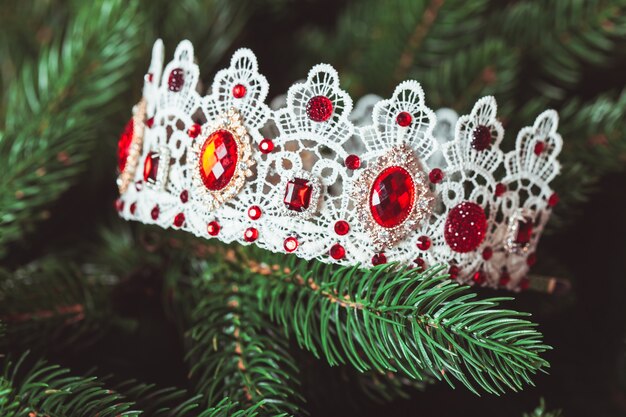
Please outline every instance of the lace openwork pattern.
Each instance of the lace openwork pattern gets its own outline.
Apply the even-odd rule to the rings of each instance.
[[[194,62],[193,46],[187,41],[180,42],[171,61],[163,68],[163,45],[156,41],[149,70],[145,78],[142,103],[134,108],[135,119],[143,117],[146,128],[135,129],[133,163],[121,173],[126,182],[118,207],[123,218],[189,231],[197,236],[244,244],[255,244],[275,252],[291,252],[300,257],[341,264],[360,264],[365,268],[382,261],[425,267],[440,263],[449,264],[452,276],[461,281],[495,287],[518,288],[532,263],[537,242],[548,219],[554,195],[548,184],[559,172],[557,157],[563,142],[557,131],[558,115],[551,109],[540,114],[533,125],[519,131],[513,152],[505,153],[499,148],[505,131],[496,117],[497,106],[494,97],[480,98],[470,113],[457,119],[452,140],[435,137],[436,115],[426,106],[424,93],[417,81],[406,81],[398,85],[390,98],[375,102],[368,125],[354,122],[352,98],[341,89],[338,74],[329,64],[314,65],[305,81],[290,86],[284,107],[272,111],[266,103],[269,86],[265,77],[258,72],[257,58],[249,49],[239,49],[233,56],[229,67],[218,72],[207,95],[199,93],[199,68]],[[375,217],[373,206],[395,191],[397,195],[387,202],[387,220]],[[302,199],[296,210],[286,202],[292,194]],[[396,166],[395,177],[382,181],[383,171]],[[229,180],[216,186],[211,174]],[[230,149],[230,155],[220,155],[221,150]],[[219,161],[209,160],[207,152]]]

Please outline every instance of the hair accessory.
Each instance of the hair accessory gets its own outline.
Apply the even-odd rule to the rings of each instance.
[[[468,115],[459,116],[453,129],[436,129],[436,114],[425,105],[424,92],[416,81],[406,81],[397,86],[391,97],[374,103],[369,125],[355,125],[350,96],[340,88],[337,72],[327,64],[314,65],[305,81],[290,86],[284,107],[272,111],[265,103],[269,84],[258,71],[256,56],[248,49],[237,50],[228,68],[218,72],[207,95],[198,94],[198,73],[190,41],[180,42],[172,60],[163,69],[163,45],[159,39],[154,45],[151,65],[144,81],[143,97],[119,141],[119,164],[120,214],[123,218],[189,231],[197,236],[260,246],[275,252],[292,253],[304,259],[316,258],[324,262],[367,267],[384,262],[397,262],[420,268],[439,263],[449,264],[452,278],[479,285],[516,289],[527,285],[527,271],[535,259],[535,248],[557,197],[548,186],[559,170],[558,156],[563,143],[557,131],[558,115],[550,109],[539,115],[534,124],[519,131],[514,150],[505,154],[500,148],[504,131],[496,116],[496,103],[493,97],[480,98]]]

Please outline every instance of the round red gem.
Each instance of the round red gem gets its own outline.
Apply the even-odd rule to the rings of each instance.
[[[115,208],[118,212],[122,212],[124,208],[124,201],[120,199],[117,199],[115,202]]]
[[[346,157],[345,161],[345,165],[348,169],[355,170],[361,167],[361,161],[360,159],[357,155],[351,154]]]
[[[232,90],[232,93],[235,98],[239,99],[245,96],[247,90],[245,86],[241,84],[238,84],[234,86]]]
[[[505,287],[510,283],[511,279],[511,278],[508,272],[507,271],[503,271],[499,279],[499,284],[501,287]]]
[[[153,73],[150,73],[146,74],[147,81],[151,83],[153,82]]]
[[[420,236],[417,240],[417,246],[420,250],[424,251],[428,250],[431,246],[431,241],[429,237],[427,236]]]
[[[284,241],[284,247],[285,251],[289,252],[293,252],[297,249],[298,245],[298,240],[294,237],[287,237]]]
[[[328,120],[332,116],[333,112],[333,105],[330,99],[324,96],[315,96],[310,99],[307,104],[306,109],[307,114],[310,119],[316,122],[322,122]]]
[[[179,213],[175,216],[174,221],[174,226],[179,227],[180,227],[184,224],[185,220],[185,216],[184,213]]]
[[[207,227],[207,231],[210,236],[217,236],[220,230],[220,226],[218,222],[214,221],[212,221],[208,223]]]
[[[539,156],[545,149],[545,144],[543,141],[539,141],[535,143],[534,150],[535,155]]]
[[[131,118],[126,124],[122,133],[118,141],[118,167],[120,172],[122,172],[126,165],[134,133],[134,120]]]
[[[384,253],[378,253],[373,256],[371,262],[372,260],[372,264],[375,266],[386,263],[387,261],[387,259]]]
[[[152,117],[150,118],[145,121],[145,125],[149,128],[151,128],[153,126],[154,122],[154,118]]]
[[[335,232],[339,235],[345,235],[349,232],[350,228],[349,223],[343,220],[340,220],[335,223],[334,228]]]
[[[530,285],[530,279],[527,277],[525,277],[521,279],[519,286],[520,290],[524,291],[528,289]]]
[[[343,246],[339,244],[334,244],[330,249],[329,253],[332,258],[336,260],[339,260],[345,257],[345,250]]]
[[[255,220],[259,219],[261,216],[262,212],[259,206],[253,205],[255,206],[251,206],[248,210],[248,216],[251,218],[249,219]]]
[[[472,134],[473,138],[472,139],[471,145],[475,150],[480,151],[487,149],[491,145],[492,138],[490,129],[486,126],[482,125],[478,125],[473,131]]]
[[[383,170],[374,181],[370,193],[370,209],[375,220],[381,227],[390,228],[399,225],[407,218],[413,208],[415,193],[415,189],[413,180],[411,176],[403,167],[393,166]]]
[[[397,124],[402,127],[406,127],[410,125],[412,122],[412,117],[410,113],[404,111],[402,112],[401,112],[397,115],[396,120]]]
[[[268,138],[264,138],[259,144],[259,148],[262,153],[266,154],[270,153],[274,149],[274,145],[272,140]]]
[[[196,138],[201,132],[202,129],[200,124],[194,123],[188,130],[187,132],[188,136],[192,138]]]
[[[449,277],[451,279],[456,280],[458,277],[460,271],[459,267],[455,265],[451,265],[448,271]]]
[[[131,214],[133,214],[134,215],[136,211],[136,204],[134,201],[130,206],[130,210]]]
[[[478,270],[480,271],[475,272],[472,277],[473,282],[478,285],[482,285],[486,281],[486,277],[484,272],[482,270]]]
[[[160,211],[159,207],[157,204],[151,211],[151,216],[153,220],[155,220],[159,217]]]
[[[531,253],[527,256],[526,261],[527,265],[531,267],[536,263],[536,255],[533,251],[533,253]]]
[[[238,149],[237,144],[231,132],[222,129],[211,133],[202,146],[198,165],[201,178],[207,189],[214,191],[220,190],[228,185],[234,174],[238,158]]]
[[[462,202],[453,208],[448,215],[444,228],[444,237],[448,245],[456,252],[465,253],[476,249],[485,238],[487,226],[487,221],[485,213],[482,207],[475,203],[471,202]]]
[[[553,207],[557,205],[560,199],[558,194],[556,193],[552,193],[548,199],[548,205],[549,207]]]
[[[438,168],[435,168],[429,172],[429,178],[430,182],[435,184],[440,183],[443,179],[444,175],[442,170]]]
[[[257,229],[253,227],[248,227],[244,232],[244,240],[248,242],[254,242],[258,237],[258,231]]]
[[[483,250],[482,254],[482,258],[485,260],[487,260],[491,259],[493,255],[493,251],[491,247],[485,247]]]
[[[173,92],[177,92],[181,90],[184,84],[184,70],[181,68],[175,68],[170,72],[168,80],[168,89]]]
[[[497,183],[495,187],[495,196],[498,197],[502,196],[507,190],[507,186],[505,184],[501,183]]]
[[[426,265],[424,259],[420,257],[419,257],[414,260],[414,261],[419,271],[423,271],[427,268],[425,268]]]
[[[180,194],[180,196],[179,197],[182,203],[186,203],[188,200],[189,195],[187,190],[183,190]]]

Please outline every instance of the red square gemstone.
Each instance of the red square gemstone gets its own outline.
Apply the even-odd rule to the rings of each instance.
[[[517,234],[515,240],[515,244],[525,245],[530,242],[533,231],[533,223],[532,219],[528,217],[524,217],[523,219],[518,221],[517,230]]]
[[[287,183],[284,199],[284,203],[289,210],[300,212],[306,211],[309,207],[312,191],[312,186],[308,180],[299,178],[294,178]]]
[[[155,183],[157,180],[157,176],[159,161],[159,154],[155,152],[150,152],[146,157],[144,163],[143,178],[145,182],[151,183]]]

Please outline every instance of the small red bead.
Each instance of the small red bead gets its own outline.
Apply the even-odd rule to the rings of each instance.
[[[548,199],[548,205],[549,207],[553,207],[557,205],[560,199],[558,194],[556,193],[552,193]]]
[[[351,154],[346,157],[345,161],[345,165],[348,169],[355,170],[361,167],[361,161],[360,159],[357,155]]]
[[[147,81],[151,83],[153,82],[153,73],[149,73],[145,76],[147,77]]]
[[[482,285],[486,281],[486,277],[484,272],[482,270],[478,270],[480,271],[475,272],[472,277],[473,282],[478,285]]]
[[[330,99],[324,96],[315,96],[310,99],[307,104],[306,109],[307,114],[310,119],[316,122],[322,122],[328,120],[332,116],[333,112],[333,104]]]
[[[545,144],[543,141],[539,141],[535,143],[534,150],[535,155],[539,156],[540,155],[542,154],[545,149]]]
[[[531,267],[536,263],[536,255],[533,251],[533,253],[531,253],[527,256],[526,261],[527,265]]]
[[[239,99],[245,96],[247,90],[245,86],[241,84],[238,84],[234,86],[232,90],[232,93],[235,98]]]
[[[491,247],[486,247],[483,249],[482,256],[484,260],[488,260],[492,258],[493,254],[493,251]]]
[[[134,215],[136,211],[136,204],[137,203],[133,202],[130,207],[130,213]]]
[[[507,271],[503,271],[499,279],[499,284],[501,287],[505,287],[510,283],[511,279],[511,278],[508,272]]]
[[[151,128],[153,126],[154,122],[154,118],[152,117],[150,118],[145,121],[145,125],[149,128]]]
[[[497,183],[495,187],[495,193],[494,193],[496,197],[500,197],[507,191],[507,187],[505,184],[501,183]]]
[[[251,206],[248,210],[248,216],[251,218],[249,219],[255,220],[259,219],[261,216],[262,212],[259,206],[253,205],[255,206]]]
[[[334,244],[330,249],[329,253],[332,258],[336,260],[339,260],[345,257],[345,250],[342,245],[338,244]]]
[[[272,140],[268,138],[264,138],[259,144],[259,149],[262,153],[267,154],[273,151],[274,147],[274,144]]]
[[[482,207],[475,203],[466,201],[459,204],[452,209],[449,213],[444,226],[444,237],[446,242],[452,250],[462,253],[466,253],[476,249],[480,244],[484,240],[487,228],[487,221],[485,213]]]
[[[155,220],[159,217],[160,211],[159,207],[157,204],[151,211],[151,216],[153,220]]]
[[[451,265],[448,271],[449,277],[451,279],[456,280],[458,277],[460,271],[459,267],[455,265]]]
[[[168,80],[168,87],[169,91],[176,92],[180,91],[184,84],[184,70],[181,68],[175,68],[170,72]]]
[[[174,226],[179,227],[180,227],[184,224],[185,220],[185,216],[184,213],[179,213],[175,216],[174,221]]]
[[[372,264],[375,266],[386,263],[387,261],[387,259],[384,253],[378,253],[373,256],[371,262],[372,260]]]
[[[431,241],[429,237],[427,236],[420,236],[417,240],[417,246],[420,250],[424,251],[428,250],[431,246]]]
[[[254,242],[258,237],[258,231],[257,229],[253,227],[248,227],[244,232],[244,240],[248,242]]]
[[[202,128],[200,124],[195,123],[188,129],[187,133],[189,137],[194,138],[195,138],[200,135]]]
[[[475,150],[480,151],[487,149],[490,145],[492,140],[491,132],[489,127],[483,125],[479,125],[473,130],[472,134],[473,138],[472,139],[471,145]]]
[[[423,271],[426,269],[425,266],[426,265],[424,259],[420,257],[419,257],[414,260],[414,261],[419,271]]]
[[[519,286],[520,290],[524,291],[528,289],[530,285],[530,281],[528,277],[523,277],[525,278],[522,278],[519,284]]]
[[[349,223],[343,220],[340,220],[335,223],[334,227],[335,233],[342,236],[347,234],[349,232],[350,228]]]
[[[397,115],[396,120],[397,124],[402,127],[406,127],[410,125],[412,122],[412,117],[410,113],[404,111],[402,112],[401,112]]]
[[[124,208],[124,201],[120,199],[117,199],[115,202],[115,208],[118,212],[122,212]]]
[[[179,196],[182,203],[186,203],[188,200],[189,195],[187,190],[183,190],[180,194],[180,196]]]
[[[218,235],[220,230],[220,226],[218,222],[214,221],[212,221],[208,223],[207,227],[207,231],[210,236],[216,236]]]
[[[435,168],[429,172],[429,179],[431,183],[435,184],[440,183],[443,179],[444,175],[442,170],[438,168]]]
[[[297,248],[299,243],[295,237],[287,237],[284,241],[284,247],[285,251],[290,252],[294,252]]]

